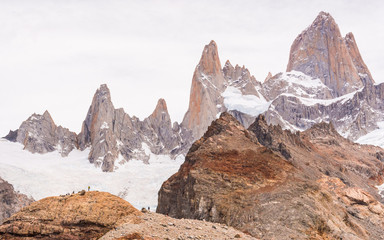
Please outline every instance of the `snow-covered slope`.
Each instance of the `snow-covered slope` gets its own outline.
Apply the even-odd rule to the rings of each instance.
[[[175,160],[171,160],[169,156],[151,154],[149,164],[144,164],[143,161],[133,160],[119,166],[115,172],[102,172],[101,169],[89,164],[88,156],[89,150],[87,149],[83,151],[74,150],[64,159],[57,151],[44,154],[34,154],[23,150],[23,145],[4,140],[0,140],[0,176],[5,180],[11,183],[17,191],[33,197],[36,200],[50,196],[76,192],[86,188],[90,186],[92,190],[106,191],[119,196],[130,202],[137,208],[146,207],[150,206],[154,210],[157,205],[157,195],[162,183],[178,170],[179,166],[183,163],[184,158],[180,156]]]
[[[380,122],[377,123],[377,124],[379,128],[363,136],[356,140],[357,143],[363,144],[367,144],[374,145],[384,148],[384,121]],[[384,188],[383,189],[384,191]]]

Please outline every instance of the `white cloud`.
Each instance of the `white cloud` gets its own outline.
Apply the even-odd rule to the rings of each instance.
[[[258,80],[263,80],[269,71],[275,73],[285,70],[290,46],[296,36],[313,21],[320,10],[332,13],[343,34],[353,31],[363,57],[376,81],[384,81],[383,51],[384,34],[382,30],[384,3],[380,1],[291,1],[127,1],[120,0],[110,1],[93,0],[69,1],[38,0],[34,1],[9,1],[0,1],[0,135],[5,135],[9,129],[14,129],[33,112],[41,113],[47,108],[57,123],[78,132],[96,89],[102,82],[109,85],[115,107],[124,107],[129,114],[143,118],[149,115],[155,107],[158,97],[166,99],[172,119],[180,121],[188,106],[190,85],[194,69],[199,60],[203,48],[212,38],[217,42],[222,63],[229,58],[233,64],[245,65]]]

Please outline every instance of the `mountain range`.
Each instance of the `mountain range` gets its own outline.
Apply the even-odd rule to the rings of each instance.
[[[272,75],[270,72],[263,82],[256,80],[245,66],[233,65],[227,60],[222,68],[217,45],[213,40],[205,46],[200,60],[193,73],[188,109],[181,123],[172,122],[164,99],[160,99],[152,114],[143,120],[125,113],[123,109],[115,109],[111,99],[111,94],[107,86],[103,84],[96,92],[82,126],[81,132],[77,134],[55,124],[48,111],[42,115],[34,114],[21,124],[20,128],[11,132],[4,138],[23,144],[25,149],[32,152],[43,153],[58,150],[64,158],[74,149],[83,150],[90,147],[89,161],[107,172],[114,171],[117,162],[123,163],[132,159],[137,159],[147,162],[149,158],[148,150],[154,154],[165,154],[174,158],[179,155],[185,155],[193,142],[201,137],[213,120],[217,119],[221,112],[228,111],[247,128],[259,114],[263,114],[268,124],[279,125],[284,129],[295,131],[303,131],[315,124],[323,121],[332,123],[340,134],[348,139],[355,140],[379,128],[378,123],[384,120],[384,84],[376,84],[361,56],[352,32],[342,37],[338,26],[330,14],[321,11],[312,24],[299,34],[292,44],[286,71]]]

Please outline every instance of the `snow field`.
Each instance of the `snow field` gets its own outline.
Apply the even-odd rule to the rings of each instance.
[[[37,200],[50,196],[54,196],[85,190],[90,186],[91,190],[105,191],[121,197],[129,202],[138,209],[142,207],[149,207],[154,211],[157,206],[157,202],[158,192],[163,182],[168,179],[171,175],[177,172],[180,166],[184,161],[184,157],[181,156],[172,161],[169,156],[152,154],[148,164],[145,164],[141,161],[133,160],[121,165],[118,164],[118,169],[114,172],[103,172],[88,161],[89,150],[82,151],[74,150],[65,158],[61,157],[57,151],[45,154],[33,154],[24,150],[22,145],[18,143],[14,143],[4,140],[0,140],[0,176],[14,186],[15,190],[32,197]]]

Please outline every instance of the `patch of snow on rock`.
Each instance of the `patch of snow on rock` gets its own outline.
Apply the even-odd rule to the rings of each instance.
[[[222,95],[224,99],[224,103],[225,107],[229,110],[237,110],[244,113],[248,114],[252,116],[256,116],[266,111],[272,102],[270,100],[269,102],[262,98],[260,98],[254,95],[243,95],[240,90],[234,87],[230,86],[226,88],[226,89],[222,94]]]
[[[357,143],[364,144],[368,144],[378,146],[384,148],[384,121],[380,122],[378,122],[379,129],[377,129],[363,136],[356,140]],[[383,191],[384,189],[384,184],[383,186]]]

